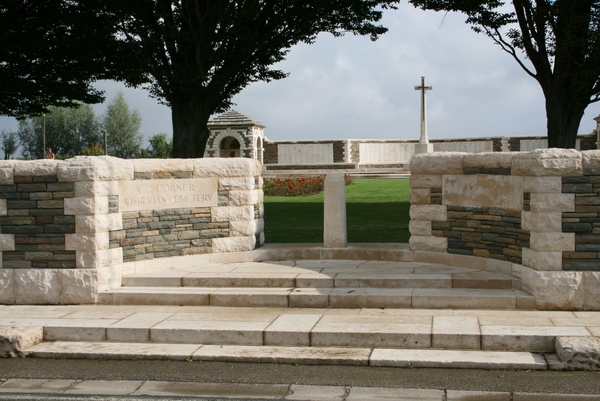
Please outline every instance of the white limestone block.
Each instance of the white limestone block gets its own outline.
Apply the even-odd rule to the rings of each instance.
[[[568,370],[575,370],[600,371],[600,338],[594,337],[561,337],[555,338],[555,350],[557,355]]]
[[[530,247],[532,250],[539,251],[575,251],[575,233],[547,232],[531,232]]]
[[[277,144],[278,164],[308,164],[321,163],[326,164],[333,163],[333,143],[294,143],[290,144]]]
[[[485,270],[486,264],[486,258],[467,255],[453,254],[449,254],[449,265],[454,266],[484,270]]]
[[[408,164],[415,153],[415,148],[416,144],[412,143],[397,143],[383,142],[359,143],[359,158],[358,162],[361,164],[398,164],[396,163]]]
[[[15,304],[15,294],[14,273],[14,269],[0,269],[0,304]]]
[[[97,302],[98,282],[98,273],[96,269],[59,269],[60,283],[59,304],[88,304]]]
[[[583,166],[582,155],[579,151],[572,149],[564,149],[553,148],[549,149],[544,149],[527,152],[520,152],[515,154],[512,163],[512,174],[524,176],[566,176],[581,175],[583,172]]]
[[[524,179],[524,192],[535,193],[562,193],[562,181],[561,177],[553,177],[541,176],[537,177],[526,176]]]
[[[334,171],[327,174],[325,179],[324,196],[324,248],[345,248],[347,244],[346,196],[344,174]]]
[[[562,212],[558,211],[548,212],[541,212],[521,211],[521,217],[522,221],[521,225],[522,229],[531,231],[544,232],[562,232]]]
[[[425,174],[416,173],[411,171],[411,174],[409,178],[409,183],[411,190],[415,188],[442,188],[442,174],[437,175]]]
[[[107,197],[77,197],[73,198],[64,198],[64,211],[65,215],[89,215],[108,214],[109,210],[109,203]]]
[[[121,213],[112,213],[110,214],[86,215],[79,215],[75,216],[75,225],[77,233],[82,233],[105,232],[122,229],[122,217]]]
[[[15,249],[15,245],[14,234],[0,234],[0,251],[14,251]]]
[[[463,160],[463,167],[468,168],[510,168],[514,153],[510,152],[502,153],[504,152],[484,152],[482,153],[470,153],[466,154]]]
[[[442,142],[435,142],[431,144],[434,152],[455,152],[478,153],[489,153],[493,152],[493,145],[494,145],[492,140],[476,141],[468,141],[452,140],[454,141]],[[416,144],[417,146],[421,144]]]
[[[75,197],[90,198],[111,196],[119,194],[119,188],[118,181],[80,181],[74,183],[74,191]]]
[[[121,264],[123,261],[122,247],[117,248],[101,249],[90,251],[76,251],[76,266],[79,268],[94,269]]]
[[[109,249],[109,232],[101,232],[99,233],[85,233],[65,234],[65,250],[88,251]]]
[[[53,175],[57,175],[57,168],[62,165],[66,162],[52,159],[41,159],[39,160],[34,160],[20,161],[14,164],[14,176],[32,176]]]
[[[431,188],[411,188],[409,194],[409,202],[412,204],[431,204]]]
[[[154,173],[159,172],[192,172],[194,168],[194,164],[192,159],[131,159],[135,173],[143,173],[150,172]]]
[[[409,230],[411,235],[424,236],[431,236],[432,224],[430,220],[415,220],[411,219],[409,223]]]
[[[410,206],[410,219],[420,220],[447,221],[447,205],[421,205],[417,204]]]
[[[486,258],[485,261],[485,270],[488,271],[500,273],[508,275],[511,275],[512,263],[504,261],[490,258]]]
[[[600,150],[589,150],[581,152],[583,157],[583,167],[586,168],[600,168]]]
[[[478,174],[468,175],[461,175],[443,175],[443,201],[444,205],[461,206],[490,207],[517,210],[521,210],[523,206],[523,177],[500,175],[482,175]]]
[[[7,199],[0,199],[0,216],[6,216],[7,214]]]
[[[530,208],[532,212],[575,212],[575,194],[541,193],[532,193],[530,200]]]
[[[523,266],[521,278],[523,287],[530,290],[531,293],[536,299],[538,309],[551,310],[581,310],[584,304],[583,277],[583,272],[549,271],[537,271]]]
[[[525,247],[522,250],[522,264],[536,270],[562,270],[562,251],[541,251],[541,252]]]
[[[59,181],[73,182],[84,181],[101,181],[130,180],[134,178],[134,172],[131,160],[125,160],[109,156],[77,156],[59,165],[58,170],[58,175]]]
[[[458,152],[440,152],[438,153],[428,153],[415,155],[410,162],[410,169],[411,173],[422,174],[463,174],[463,160],[466,154]]]
[[[230,190],[229,193],[229,204],[232,206],[236,206],[253,205],[257,204],[262,203],[264,198],[262,190]]]
[[[32,326],[28,327],[0,327],[0,358],[5,357],[25,357],[25,350],[43,341],[43,327],[39,326]]]
[[[204,158],[200,159],[194,159],[194,168],[193,177],[250,177],[262,175],[262,165],[258,160],[246,158]]]
[[[0,185],[9,185],[14,183],[13,176],[14,169],[11,165],[10,167],[3,166],[1,167],[0,168]]]
[[[219,190],[249,190],[258,189],[258,187],[255,183],[255,177],[223,177],[219,179]]]
[[[98,279],[98,292],[101,292],[121,287],[122,273],[121,265],[113,266],[97,269]]]
[[[14,269],[15,296],[15,304],[58,304],[59,299],[60,281],[57,269]]]
[[[245,221],[234,221],[230,222],[230,234],[232,237],[245,236],[250,236],[264,231],[264,221],[262,218],[257,220]]]
[[[211,221],[214,222],[249,221],[254,219],[254,206],[223,206],[221,207],[217,207],[211,208]]]
[[[437,252],[446,252],[448,245],[448,239],[444,237],[425,236],[421,236],[411,235],[409,242],[412,251]]]
[[[178,256],[169,258],[169,269],[175,269],[191,267],[195,267],[207,265],[210,263],[210,254],[199,254],[197,255],[192,255]]]
[[[583,272],[584,288],[584,310],[591,310],[600,311],[600,272],[594,272]]]
[[[240,252],[249,251],[253,250],[256,244],[256,240],[255,236],[248,236],[246,237],[236,237],[214,238],[212,241],[212,252],[215,253],[236,252]]]

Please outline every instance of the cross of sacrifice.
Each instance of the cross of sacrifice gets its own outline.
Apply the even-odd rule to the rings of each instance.
[[[426,90],[433,90],[432,86],[425,86],[425,78],[423,75],[421,78],[421,85],[413,88],[421,91],[421,112],[420,133],[420,137],[419,144],[429,144],[427,133],[427,122],[426,99]]]

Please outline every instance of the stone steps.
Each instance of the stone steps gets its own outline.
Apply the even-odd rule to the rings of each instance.
[[[107,305],[206,305],[240,307],[305,307],[358,308],[362,307],[373,308],[450,308],[521,309],[535,309],[535,299],[523,290],[440,288],[325,288],[236,287],[122,287],[99,295],[99,303]]]
[[[285,363],[327,365],[344,365],[390,367],[426,368],[430,367],[443,368],[498,369],[546,370],[548,365],[543,355],[529,352],[467,351],[423,349],[417,350],[377,348],[324,347],[247,346],[187,344],[142,343],[90,342],[73,342],[57,341],[41,343],[27,349],[28,356],[40,358],[89,359],[135,359],[168,360],[209,361],[250,363]]]
[[[123,287],[101,294],[99,302],[108,305],[200,305],[257,307],[404,308],[478,308],[501,309],[535,309],[535,299],[527,293],[519,289],[519,281],[508,275],[471,268],[416,262],[393,262],[350,260],[290,260],[286,261],[234,263],[198,266],[132,275],[122,279]]]

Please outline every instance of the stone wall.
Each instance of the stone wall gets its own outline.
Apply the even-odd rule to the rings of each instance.
[[[68,160],[0,161],[0,298],[0,304],[75,304],[96,302],[98,292],[120,286],[121,274],[135,273],[142,264],[145,270],[163,270],[172,256],[200,257],[206,254],[252,250],[264,244],[261,164],[254,159],[199,159],[195,160],[157,159],[125,160],[103,157],[77,157]]]
[[[536,297],[538,307],[542,309],[575,309],[600,310],[600,151],[585,151],[551,149],[528,152],[468,154],[464,153],[427,154],[415,156],[411,161],[411,201],[410,244],[412,250],[442,254],[457,254],[494,261],[486,264],[488,269],[510,274],[521,280],[523,287]]]
[[[275,164],[293,164],[295,169],[306,170],[310,164],[355,163],[357,169],[388,168],[404,168],[408,167],[418,140],[356,140],[291,141],[265,141],[264,162],[268,170],[275,170]],[[529,137],[499,137],[455,139],[430,139],[433,146],[434,152],[464,152],[468,153],[507,152],[541,149],[547,147],[547,140],[545,136],[531,136]],[[595,131],[590,134],[577,136],[577,149],[586,150],[598,149],[597,133]]]

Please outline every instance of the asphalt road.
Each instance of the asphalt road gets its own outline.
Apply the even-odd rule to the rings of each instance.
[[[0,379],[20,378],[27,379],[120,380],[143,380],[217,383],[294,384],[332,386],[374,387],[523,392],[534,393],[600,394],[600,372],[513,371],[454,369],[416,369],[339,366],[322,366],[205,362],[73,360],[28,359],[0,359]]]

